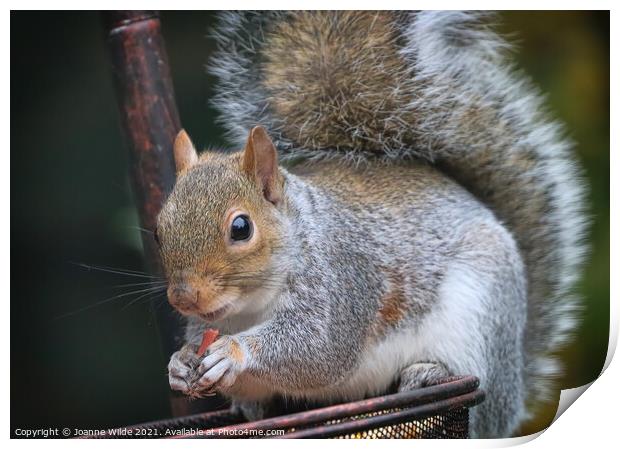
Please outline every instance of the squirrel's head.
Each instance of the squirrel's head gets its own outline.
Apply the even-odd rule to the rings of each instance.
[[[273,286],[274,268],[273,255],[281,245],[282,225],[280,209],[283,192],[283,178],[279,170],[276,150],[266,131],[261,127],[254,127],[242,152],[227,155],[210,153],[199,156],[185,131],[179,133],[174,144],[174,155],[178,180],[158,217],[155,237],[159,246],[168,281],[168,299],[172,306],[185,315],[197,316],[207,321],[215,321],[253,306],[252,301],[258,296],[251,294]]]

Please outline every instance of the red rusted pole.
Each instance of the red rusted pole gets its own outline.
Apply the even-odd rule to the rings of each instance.
[[[117,95],[122,128],[130,157],[130,175],[142,226],[149,230],[154,230],[156,217],[164,200],[174,183],[174,173],[172,143],[180,127],[164,44],[160,32],[160,22],[156,13],[147,11],[113,11],[104,13],[107,41]],[[146,256],[151,267],[158,275],[162,273],[157,251],[151,235],[144,235],[143,240]]]
[[[109,11],[103,13],[103,19],[119,107],[121,125],[130,157],[130,177],[142,227],[148,230],[155,229],[157,215],[174,182],[175,176],[172,147],[173,141],[180,128],[180,121],[176,106],[172,82],[157,11]],[[164,355],[167,359],[176,348],[176,340],[181,334],[181,325],[167,302],[154,311],[162,341]],[[150,234],[143,233],[143,244],[148,267],[155,275],[164,275],[156,244]],[[172,395],[173,414],[177,416],[189,412],[187,399]]]

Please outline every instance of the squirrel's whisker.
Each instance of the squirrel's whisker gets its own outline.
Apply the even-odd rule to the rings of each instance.
[[[160,276],[150,275],[139,271],[124,269],[107,267],[103,266],[90,265],[83,263],[76,263],[70,262],[84,269],[106,272],[114,274],[137,277],[155,279],[159,280],[164,279]]]
[[[143,232],[150,234],[151,234],[155,233],[151,230],[144,228],[143,228],[139,226],[127,226],[127,228],[138,230],[138,231]]]
[[[158,297],[164,293],[165,292],[159,291],[152,292],[152,291],[144,294],[132,300],[120,309],[122,311],[144,298],[144,302],[150,301]]]
[[[162,286],[167,284],[169,282],[166,280],[163,280],[159,281],[151,281],[135,283],[122,284],[114,286],[114,288],[136,287],[145,286]]]
[[[150,293],[159,292],[157,291],[165,292],[163,287],[156,286],[152,287],[135,291],[127,292],[104,299],[93,304],[88,305],[79,309],[57,316],[53,318],[55,320],[68,317],[89,310],[93,308],[119,299],[125,297],[146,292]]]

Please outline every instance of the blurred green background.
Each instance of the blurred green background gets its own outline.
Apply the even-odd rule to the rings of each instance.
[[[84,269],[73,263],[81,263],[142,270],[140,233],[127,177],[127,155],[120,135],[116,105],[99,17],[95,12],[11,12],[11,428],[70,427],[100,429],[170,416],[166,368],[147,301],[128,305],[131,298],[123,298],[62,318],[56,318],[125,291],[119,286],[133,279]],[[579,159],[585,168],[589,190],[589,206],[593,224],[589,238],[592,248],[579,289],[586,300],[582,326],[576,339],[562,354],[568,370],[561,386],[568,388],[588,383],[599,375],[607,351],[609,316],[609,13],[603,12],[501,12],[499,29],[518,45],[513,57],[545,92],[553,115],[566,123],[567,134],[575,140]],[[162,21],[182,123],[199,147],[225,145],[208,104],[210,81],[203,70],[213,46],[206,33],[214,18],[211,12],[163,12]],[[544,408],[521,430],[526,433],[542,429],[555,414],[555,405]]]

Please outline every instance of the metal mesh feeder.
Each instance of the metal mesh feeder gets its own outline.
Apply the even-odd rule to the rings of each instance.
[[[439,384],[410,391],[387,395],[359,401],[331,406],[250,422],[246,422],[241,415],[224,410],[159,421],[108,431],[106,437],[161,438],[339,438],[343,439],[418,438],[468,438],[469,409],[484,401],[484,392],[478,388],[478,379],[472,376],[446,378]]]

